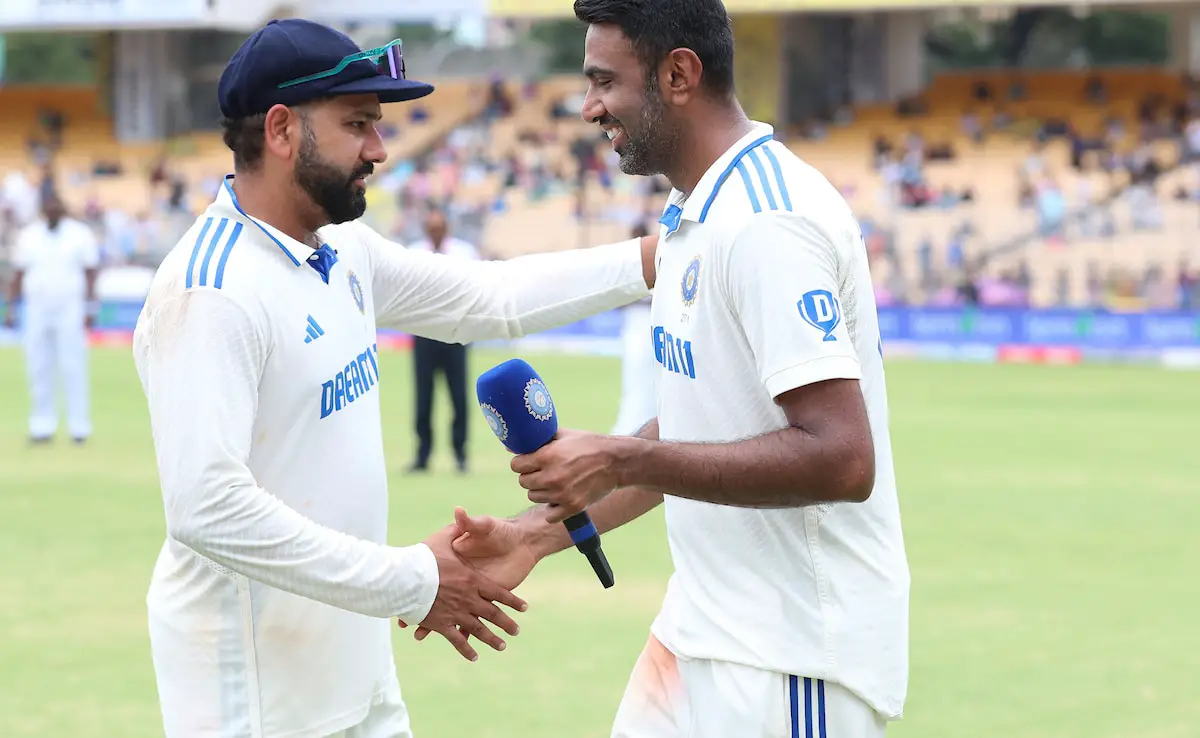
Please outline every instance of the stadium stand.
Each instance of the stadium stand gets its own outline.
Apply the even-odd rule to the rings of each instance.
[[[1200,145],[1196,89],[1179,75],[1162,70],[1117,70],[1101,72],[941,74],[918,96],[893,106],[862,106],[776,134],[844,191],[863,223],[881,304],[1103,305],[1123,309],[1190,306],[1196,282],[1187,261],[1196,214],[1193,162]],[[666,184],[622,176],[607,142],[577,116],[585,86],[576,74],[525,82],[450,79],[437,81],[437,95],[415,105],[388,107],[385,124],[390,161],[377,175],[370,222],[401,240],[412,238],[424,202],[448,200],[465,223],[476,225],[484,251],[497,258],[624,237],[637,222],[654,221]],[[95,88],[18,88],[0,89],[5,122],[0,128],[0,171],[21,171],[32,184],[50,177],[67,202],[104,231],[109,260],[151,262],[208,200],[230,163],[218,133],[203,133],[148,145],[119,145]]]
[[[1043,306],[1101,304],[1130,309],[1146,306],[1176,307],[1188,290],[1185,258],[1192,243],[1185,235],[1193,217],[1194,174],[1182,165],[1198,124],[1189,122],[1195,101],[1181,77],[1160,70],[1022,75],[1008,73],[941,75],[904,113],[893,107],[867,107],[843,111],[843,120],[784,133],[790,146],[842,189],[862,219],[873,254],[873,269],[882,301],[951,303],[973,298],[961,283],[969,277],[984,302]],[[625,233],[630,222],[652,216],[658,205],[646,190],[618,176],[607,143],[576,116],[582,85],[576,77],[543,80],[511,117],[491,125],[486,161],[497,163],[494,173],[457,197],[493,203],[487,234],[487,248],[498,255],[573,246],[572,227],[588,222],[592,239]],[[1087,91],[1099,81],[1105,101],[1089,102]],[[588,169],[581,195],[573,185],[580,169]]]

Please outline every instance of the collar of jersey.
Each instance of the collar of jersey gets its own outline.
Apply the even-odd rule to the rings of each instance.
[[[222,209],[233,209],[240,216],[256,226],[289,258],[294,265],[301,266],[305,263],[305,259],[313,252],[311,248],[299,242],[275,228],[247,214],[241,207],[233,190],[232,185],[234,175],[230,174],[225,177],[220,190],[214,203],[215,207]]]
[[[774,132],[772,126],[754,121],[752,130],[728,149],[712,164],[701,178],[690,196],[676,189],[672,190],[668,198],[668,204],[660,222],[668,226],[669,232],[673,232],[678,226],[678,218],[700,223],[704,222],[713,203],[722,186],[735,169],[737,165],[748,152],[773,140]]]

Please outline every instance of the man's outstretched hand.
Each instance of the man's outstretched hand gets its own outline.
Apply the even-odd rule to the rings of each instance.
[[[483,575],[505,588],[514,589],[525,580],[540,558],[531,547],[520,524],[515,521],[488,516],[469,516],[463,508],[455,508],[455,525],[462,532],[452,544],[454,550]]]
[[[457,526],[448,526],[424,541],[434,553],[438,565],[439,587],[433,606],[418,628],[418,641],[430,632],[440,633],[468,660],[475,661],[479,656],[467,640],[472,635],[496,650],[504,650],[506,643],[482,622],[486,619],[514,637],[520,630],[513,619],[499,607],[498,602],[523,613],[528,605],[510,591],[511,587],[504,586],[494,581],[454,550],[454,543],[463,533]],[[408,626],[402,621],[398,621],[402,628]]]
[[[455,523],[446,529],[453,532],[452,549],[466,564],[484,578],[507,590],[515,589],[530,573],[540,558],[530,545],[520,524],[515,521],[487,516],[469,516],[462,507],[455,509]],[[423,640],[431,631],[423,622],[413,635],[417,641]]]

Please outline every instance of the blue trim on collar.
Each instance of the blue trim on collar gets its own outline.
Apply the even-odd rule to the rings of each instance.
[[[289,258],[296,266],[300,266],[302,262],[276,237],[271,233],[260,223],[255,219],[247,215],[241,207],[233,190],[229,183],[230,178],[226,177],[223,181],[223,186],[229,196],[234,207],[240,215],[247,219],[257,227],[275,243]]]
[[[667,227],[667,235],[673,234],[680,226],[683,210],[679,205],[670,203],[658,221],[661,224]]]
[[[699,218],[700,223],[704,223],[709,210],[716,198],[724,182],[737,167],[744,156],[752,150],[775,139],[773,134],[767,134],[744,147],[730,162],[717,180],[701,211]]]
[[[338,261],[336,251],[327,244],[323,244],[320,248],[315,250],[312,256],[310,256],[308,261],[309,265],[315,269],[326,284],[329,284],[329,276],[333,266]]]

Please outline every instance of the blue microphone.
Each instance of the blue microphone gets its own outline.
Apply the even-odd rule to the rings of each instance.
[[[514,358],[496,366],[481,375],[477,381],[477,394],[481,409],[490,428],[510,452],[521,455],[532,453],[551,441],[557,433],[558,423],[553,401],[543,381],[536,371],[524,360]],[[602,550],[599,533],[586,512],[581,512],[563,521],[577,550],[585,555],[605,589],[614,586],[613,572]]]

